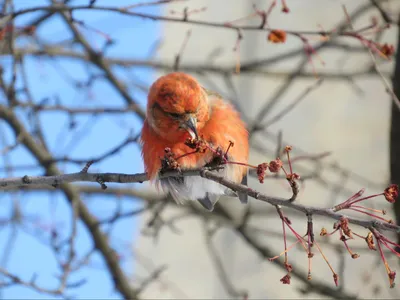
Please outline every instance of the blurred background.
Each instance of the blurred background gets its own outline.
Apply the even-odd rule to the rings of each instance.
[[[250,163],[255,165],[276,158],[284,146],[291,145],[294,171],[301,176],[298,204],[328,208],[342,202],[361,189],[368,195],[381,192],[391,182],[400,183],[400,162],[396,158],[400,150],[399,113],[390,91],[400,94],[400,68],[396,64],[396,52],[380,55],[380,46],[392,44],[397,51],[400,2],[393,0],[289,0],[283,1],[251,0],[113,0],[82,1],[2,0],[0,4],[0,55],[1,64],[0,85],[0,172],[2,178],[79,172],[90,161],[94,161],[89,172],[141,173],[143,168],[138,140],[144,118],[148,88],[158,76],[177,70],[192,74],[206,87],[219,93],[239,110],[249,129],[251,146]],[[363,298],[400,298],[398,287],[390,289],[385,268],[378,252],[370,251],[362,238],[349,241],[350,248],[361,256],[353,260],[338,236],[319,237],[321,227],[331,230],[334,219],[314,217],[315,237],[340,279],[336,288],[331,271],[317,250],[312,261],[312,280],[307,280],[308,264],[307,254],[299,244],[288,253],[293,269],[290,286],[279,282],[286,274],[282,257],[271,262],[267,259],[284,252],[281,221],[274,206],[252,199],[246,207],[233,198],[222,199],[210,214],[193,202],[181,207],[148,184],[111,184],[103,191],[98,184],[78,183],[58,187],[42,186],[4,190],[1,195],[0,224],[0,297],[7,299],[101,298],[176,299]],[[291,197],[291,189],[282,176],[267,176],[262,185],[252,173],[249,186],[270,196]],[[282,209],[298,233],[306,234],[307,220],[304,214],[288,209]],[[388,210],[385,218],[395,220],[400,209],[381,198],[369,200],[368,207]],[[287,34],[283,44],[269,41],[269,29],[284,30]],[[395,255],[387,253],[389,263],[395,271],[399,262]],[[363,236],[369,231],[353,226],[354,231]],[[288,230],[288,245],[297,239]],[[368,220],[368,215],[347,213]],[[261,28],[263,13],[268,17]],[[397,236],[387,233],[395,242]]]

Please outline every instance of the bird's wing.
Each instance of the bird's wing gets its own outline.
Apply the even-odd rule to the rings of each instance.
[[[234,191],[228,188],[225,191],[224,195],[231,197],[238,197],[241,203],[243,204],[247,204],[248,202],[248,197],[247,193],[243,193]],[[241,181],[241,184],[247,186],[248,184],[248,170]]]
[[[225,101],[221,95],[213,91],[207,89],[203,87],[203,89],[207,95],[212,109],[212,117],[207,124],[203,131],[209,133],[204,135],[205,140],[214,140],[214,145],[221,146],[225,149],[228,145],[228,141],[232,141],[235,145],[229,150],[228,156],[228,160],[246,163],[248,160],[248,133],[244,123],[240,118],[240,114],[232,105]],[[225,177],[238,183],[241,182],[242,184],[247,186],[247,177],[248,169],[240,166],[231,165]],[[244,193],[237,193],[241,203],[245,204],[248,203],[248,196]],[[226,194],[232,194],[229,190]]]
[[[218,93],[214,91],[208,89],[204,87],[202,87],[205,92],[206,92],[207,96],[214,96],[218,98],[223,99],[223,97]]]

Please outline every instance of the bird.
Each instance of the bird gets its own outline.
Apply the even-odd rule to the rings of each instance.
[[[215,149],[229,150],[225,156],[228,162],[224,166],[223,170],[212,170],[227,179],[237,183],[247,184],[249,145],[248,133],[245,122],[241,118],[239,113],[234,106],[217,93],[205,88],[191,75],[181,72],[172,72],[158,78],[150,87],[147,99],[146,117],[143,124],[141,135],[142,156],[145,170],[150,182],[170,193],[177,204],[184,204],[188,201],[196,200],[206,209],[211,212],[221,195],[238,196],[242,203],[248,203],[247,194],[237,193],[216,182],[197,176],[180,176],[160,177],[163,168],[162,160],[165,154],[165,150],[169,149],[176,157],[180,157],[177,161],[181,170],[198,169],[210,165],[215,159],[215,154],[211,151],[200,152],[184,155],[192,151],[185,142],[188,138],[195,139],[200,138]]]

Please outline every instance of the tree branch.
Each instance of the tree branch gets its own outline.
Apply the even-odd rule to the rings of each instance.
[[[65,181],[60,183],[59,187],[62,190],[71,206],[76,205],[80,217],[93,239],[95,247],[100,252],[104,259],[113,281],[117,290],[122,294],[125,299],[137,299],[137,292],[133,289],[120,266],[118,257],[115,251],[110,245],[106,236],[100,229],[98,225],[98,220],[91,214],[86,206],[80,199],[79,191]],[[21,142],[45,168],[50,177],[56,177],[62,174],[55,163],[47,164],[44,163],[52,159],[51,154],[42,146],[36,143],[32,136],[28,133],[23,125],[13,111],[0,104],[0,118],[6,121],[13,130],[16,136],[21,136]]]
[[[163,173],[160,177],[162,178],[174,176],[200,176],[216,182],[237,192],[245,193],[251,197],[260,201],[266,202],[273,205],[278,205],[296,210],[308,214],[319,215],[339,220],[343,217],[347,218],[350,223],[367,228],[372,227],[379,229],[400,232],[400,227],[392,224],[376,221],[367,221],[334,212],[333,208],[321,208],[294,203],[285,198],[271,197],[245,186],[226,179],[222,176],[203,168],[204,169],[186,170],[180,172],[176,171],[170,171]],[[79,172],[77,173],[49,176],[25,176],[21,177],[0,179],[0,189],[21,188],[34,185],[50,185],[56,188],[62,184],[74,182],[98,182],[104,190],[108,187],[104,184],[108,182],[115,183],[142,183],[148,180],[146,173],[129,174],[115,173],[85,173]]]

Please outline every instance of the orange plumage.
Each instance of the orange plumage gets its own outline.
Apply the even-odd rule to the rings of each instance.
[[[160,182],[162,187],[169,192],[178,203],[183,203],[184,200],[198,200],[203,206],[211,211],[214,205],[222,194],[231,194],[226,188],[219,184],[198,176],[184,177],[171,177],[158,180],[157,176],[161,168],[161,160],[164,156],[166,146],[178,157],[193,150],[184,144],[187,138],[198,136],[215,148],[219,147],[226,151],[231,141],[235,144],[228,152],[228,161],[247,163],[249,147],[248,142],[248,133],[237,111],[217,94],[207,90],[200,85],[195,78],[184,73],[176,72],[161,77],[152,84],[148,97],[147,116],[142,131],[142,153],[145,169],[151,181]],[[196,153],[180,158],[178,162],[182,170],[202,167],[213,160],[214,155],[210,150],[203,153]],[[247,168],[236,164],[227,164],[222,174],[228,179],[238,183],[246,178]]]

